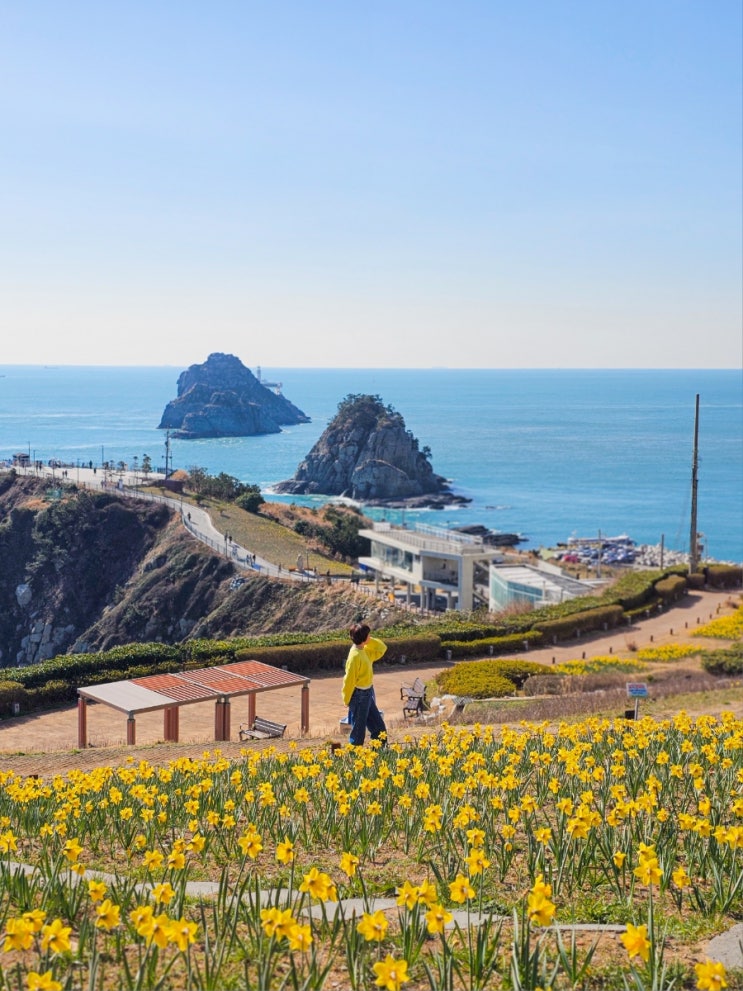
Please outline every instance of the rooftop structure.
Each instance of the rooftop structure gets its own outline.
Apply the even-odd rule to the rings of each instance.
[[[482,603],[478,598],[475,580],[475,569],[479,566],[486,570],[493,561],[502,560],[501,550],[486,544],[482,538],[438,526],[417,523],[412,529],[380,521],[371,529],[360,530],[360,534],[371,541],[371,555],[359,559],[360,568],[375,573],[375,577],[403,585],[406,602],[411,603],[417,594],[420,607],[431,611],[444,608],[469,611]]]
[[[516,603],[528,603],[536,607],[555,604],[572,598],[595,593],[596,582],[583,582],[565,575],[556,567],[542,564],[539,568],[526,565],[493,566],[490,570],[489,589],[490,594],[489,611],[496,612]]]

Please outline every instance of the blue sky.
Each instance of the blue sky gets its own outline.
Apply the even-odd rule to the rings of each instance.
[[[689,0],[422,2],[154,2],[100,3],[28,0],[0,5],[0,231],[0,319],[3,363],[190,365],[216,350],[236,354],[250,367],[739,367],[743,342],[741,0]]]

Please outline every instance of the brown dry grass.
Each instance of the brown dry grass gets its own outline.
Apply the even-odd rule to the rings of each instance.
[[[214,526],[222,534],[230,533],[234,541],[269,562],[279,564],[288,569],[295,568],[300,554],[305,564],[309,553],[310,566],[319,572],[345,576],[353,571],[351,566],[335,559],[320,548],[317,543],[295,532],[293,528],[294,523],[312,512],[299,507],[273,503],[266,503],[258,514],[248,513],[231,503],[224,503],[209,499],[202,502],[201,506],[209,511]]]

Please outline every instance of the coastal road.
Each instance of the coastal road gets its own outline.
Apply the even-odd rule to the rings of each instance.
[[[46,465],[39,469],[15,466],[17,474],[45,478],[52,487],[67,484],[74,484],[84,488],[108,491],[125,497],[164,503],[180,514],[184,525],[194,537],[233,562],[239,569],[255,572],[287,581],[305,583],[318,580],[313,573],[289,571],[256,555],[249,549],[230,540],[216,528],[208,511],[174,496],[161,495],[142,491],[143,477],[142,472],[122,471],[107,472],[101,469],[76,466],[51,467]],[[161,483],[165,477],[162,473],[152,472],[147,475],[146,484],[151,485]]]

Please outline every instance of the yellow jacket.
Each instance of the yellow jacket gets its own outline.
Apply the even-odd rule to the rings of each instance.
[[[348,655],[342,689],[342,695],[344,704],[348,705],[356,688],[366,689],[372,687],[373,677],[373,663],[385,654],[387,647],[382,641],[376,638],[369,637],[365,645],[359,646],[353,644]]]

